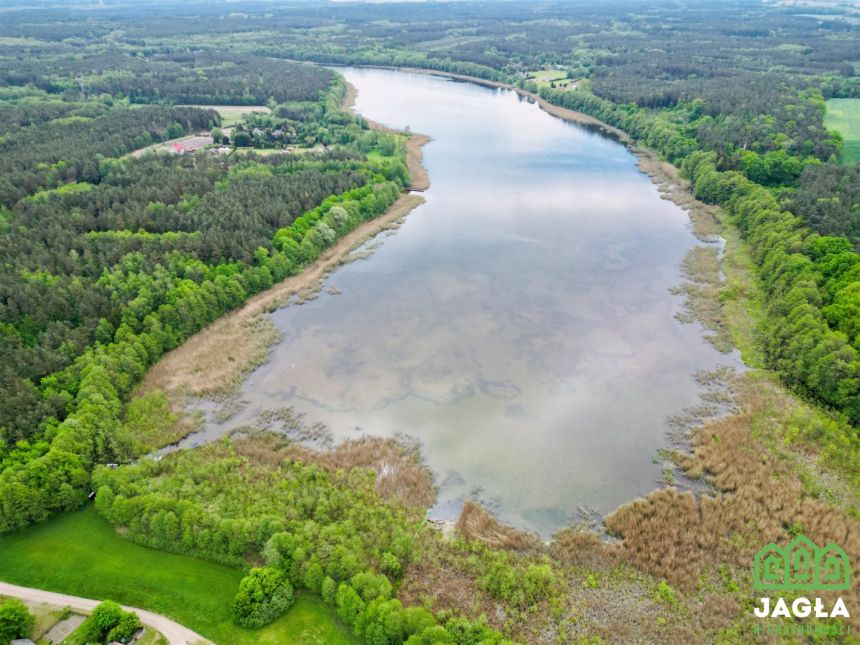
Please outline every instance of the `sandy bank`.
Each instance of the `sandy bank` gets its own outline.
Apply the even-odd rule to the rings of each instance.
[[[410,188],[417,191],[425,191],[430,187],[429,176],[423,165],[423,156],[422,147],[433,139],[426,135],[395,130],[375,121],[365,119],[371,128],[391,133],[404,135],[409,137],[406,143],[406,162],[412,182]],[[358,93],[356,86],[346,82],[347,89],[340,108],[348,112],[354,112],[355,100]]]
[[[248,372],[265,360],[269,346],[279,338],[277,330],[263,314],[283,305],[294,295],[307,300],[317,292],[325,276],[339,266],[355,248],[384,230],[397,227],[401,219],[424,200],[420,195],[402,194],[385,214],[360,226],[340,239],[301,274],[288,278],[269,289],[255,296],[240,308],[226,314],[187,340],[179,347],[167,353],[149,371],[140,387],[141,393],[161,388],[176,403],[181,396],[202,396],[223,393],[239,383]]]
[[[354,67],[400,71],[438,76],[472,83],[486,87],[509,90],[538,104],[540,108],[552,115],[564,120],[595,127],[626,144],[633,142],[627,133],[596,118],[584,113],[554,105],[550,103],[535,93],[524,90],[511,84],[465,75],[424,68],[356,65]],[[350,100],[354,101],[355,96],[353,92]]]
[[[279,332],[264,314],[285,304],[293,297],[303,300],[315,297],[325,276],[345,262],[352,251],[369,239],[388,229],[396,228],[409,212],[425,200],[417,194],[403,194],[382,216],[363,224],[341,238],[300,274],[286,279],[252,298],[240,308],[226,314],[187,340],[179,347],[167,353],[149,371],[139,389],[140,394],[161,388],[177,406],[185,396],[208,396],[222,394],[237,386],[250,371],[266,360],[270,346],[279,339]],[[414,190],[426,190],[429,186],[429,178],[422,164],[422,147],[431,137],[412,133],[407,141],[407,163]],[[341,109],[352,111],[358,90],[348,83]],[[393,131],[380,124],[370,122],[371,127]]]

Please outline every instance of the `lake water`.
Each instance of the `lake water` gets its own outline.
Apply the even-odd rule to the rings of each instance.
[[[698,400],[694,371],[711,368],[727,360],[701,339],[701,329],[674,319],[682,301],[668,291],[681,282],[679,262],[695,242],[685,212],[660,196],[650,179],[638,171],[635,158],[619,143],[551,116],[509,91],[493,90],[437,77],[368,69],[339,70],[359,89],[355,110],[370,119],[433,136],[423,153],[431,181],[425,203],[412,212],[399,231],[378,237],[371,257],[345,265],[330,276],[318,300],[283,308],[271,315],[285,338],[242,387],[243,410],[219,424],[210,410],[206,431],[186,441],[207,439],[252,421],[263,411],[291,406],[310,423],[324,422],[338,439],[367,433],[416,437],[441,489],[433,516],[455,519],[465,498],[479,499],[503,520],[546,536],[568,523],[581,506],[603,513],[653,489],[662,471],[654,452],[666,443],[666,418]]]

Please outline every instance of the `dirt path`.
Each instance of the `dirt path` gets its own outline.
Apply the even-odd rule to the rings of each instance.
[[[75,610],[86,612],[90,612],[98,605],[99,601],[0,582],[0,595],[18,598],[25,601],[43,603],[61,607],[69,607]],[[172,645],[206,644],[211,642],[195,632],[164,616],[137,608],[122,606],[127,611],[133,611],[138,615],[142,623],[160,632],[168,641]]]

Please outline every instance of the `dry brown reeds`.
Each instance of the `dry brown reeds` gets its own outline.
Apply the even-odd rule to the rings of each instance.
[[[714,241],[723,231],[720,221],[721,211],[718,207],[706,204],[696,199],[691,192],[690,182],[681,176],[678,168],[666,161],[661,160],[651,151],[634,145],[632,149],[637,158],[640,170],[649,176],[657,186],[663,198],[671,201],[688,212],[694,234],[702,241]]]
[[[478,504],[472,501],[466,501],[456,525],[458,531],[462,537],[468,541],[480,541],[492,547],[521,552],[539,550],[542,546],[538,536],[523,531],[519,531],[500,522]]]
[[[833,542],[844,548],[851,561],[860,562],[860,523],[844,513],[805,494],[801,480],[787,462],[774,456],[753,437],[752,429],[758,405],[766,405],[765,401],[747,397],[743,410],[735,415],[710,422],[694,434],[692,454],[678,460],[689,476],[705,476],[718,492],[696,498],[692,493],[669,489],[661,490],[621,507],[605,519],[607,527],[623,539],[618,555],[639,568],[684,590],[693,591],[702,579],[722,565],[730,565],[741,577],[751,575],[753,554],[769,542],[785,544],[799,531],[821,546]],[[856,606],[860,598],[856,589],[842,595]]]
[[[720,254],[718,248],[711,246],[696,246],[688,252],[682,262],[682,273],[687,282],[670,290],[674,294],[684,295],[684,311],[676,316],[683,323],[699,322],[712,333],[706,336],[706,340],[712,343],[719,351],[728,352],[733,349],[732,340],[727,328],[723,305],[720,296],[724,285],[720,270]]]
[[[449,610],[474,618],[484,614],[495,627],[502,627],[502,621],[496,609],[496,605],[478,585],[475,574],[462,565],[463,554],[449,543],[442,540],[437,531],[425,531],[420,533],[416,547],[416,554],[406,567],[403,578],[397,592],[398,599],[406,606],[427,605],[435,611]]]
[[[420,134],[413,134],[406,140],[406,161],[410,176],[411,183],[410,188],[421,191],[427,190],[430,185],[429,176],[423,164],[423,154],[422,147],[432,139],[428,136]]]
[[[556,560],[566,565],[582,567],[595,570],[599,569],[603,570],[611,568],[619,561],[618,551],[609,547],[597,534],[589,530],[583,530],[576,528],[566,528],[555,533],[549,547],[549,554]]]
[[[397,499],[406,507],[422,512],[434,503],[436,493],[431,473],[421,461],[419,453],[395,439],[370,436],[366,436],[354,440],[344,441],[328,451],[313,451],[295,444],[291,448],[296,454],[297,458],[319,464],[328,470],[347,470],[354,467],[372,468],[376,473],[376,489],[382,497],[389,499]]]
[[[349,253],[363,242],[395,224],[424,200],[421,196],[409,194],[401,196],[384,215],[363,224],[340,239],[300,274],[289,278],[250,299],[244,306],[225,315],[190,338],[179,347],[166,354],[149,371],[139,389],[142,394],[157,389],[163,390],[172,401],[179,401],[188,396],[205,396],[222,395],[234,389],[248,372],[266,360],[269,347],[281,337],[273,324],[263,314],[285,303],[297,293],[306,300],[319,289],[322,279],[342,262]]]

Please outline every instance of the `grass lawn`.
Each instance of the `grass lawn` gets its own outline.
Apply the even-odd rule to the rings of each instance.
[[[136,641],[135,640],[136,645],[168,645],[167,640],[159,633],[147,627],[144,631],[143,635]]]
[[[566,87],[576,82],[575,79],[567,79],[567,71],[555,69],[548,69],[535,71],[529,73],[529,78],[534,81],[540,86],[548,86],[554,82],[556,87]]]
[[[547,70],[541,70],[532,72],[528,75],[538,82],[548,83],[552,81],[559,80],[566,78],[566,72],[562,70],[552,69]]]
[[[825,118],[825,126],[829,129],[836,130],[842,134],[844,141],[844,147],[840,157],[840,162],[844,165],[850,165],[860,162],[860,98],[834,98],[826,102],[827,108]]]
[[[234,625],[230,618],[230,604],[243,574],[240,569],[139,546],[119,536],[110,524],[89,505],[82,511],[62,514],[43,523],[8,535],[0,536],[0,579],[10,583],[96,599],[109,599],[164,614],[222,645],[268,643],[353,643],[350,633],[316,597],[299,595],[295,605],[283,618],[260,630],[243,629]]]
[[[254,633],[253,642],[262,645],[290,644],[301,645],[351,645],[361,643],[351,633],[331,612],[321,599],[310,594],[301,593],[297,597],[294,606],[279,620]]]
[[[254,154],[264,156],[282,154],[292,154],[283,148],[236,148],[234,153],[241,154]],[[297,152],[294,148],[293,153]]]
[[[222,120],[221,127],[230,127],[243,120],[246,115],[256,112],[259,113],[270,113],[270,108],[266,106],[243,106],[221,105],[193,105],[189,107],[198,107],[204,109],[212,109],[219,113]]]

